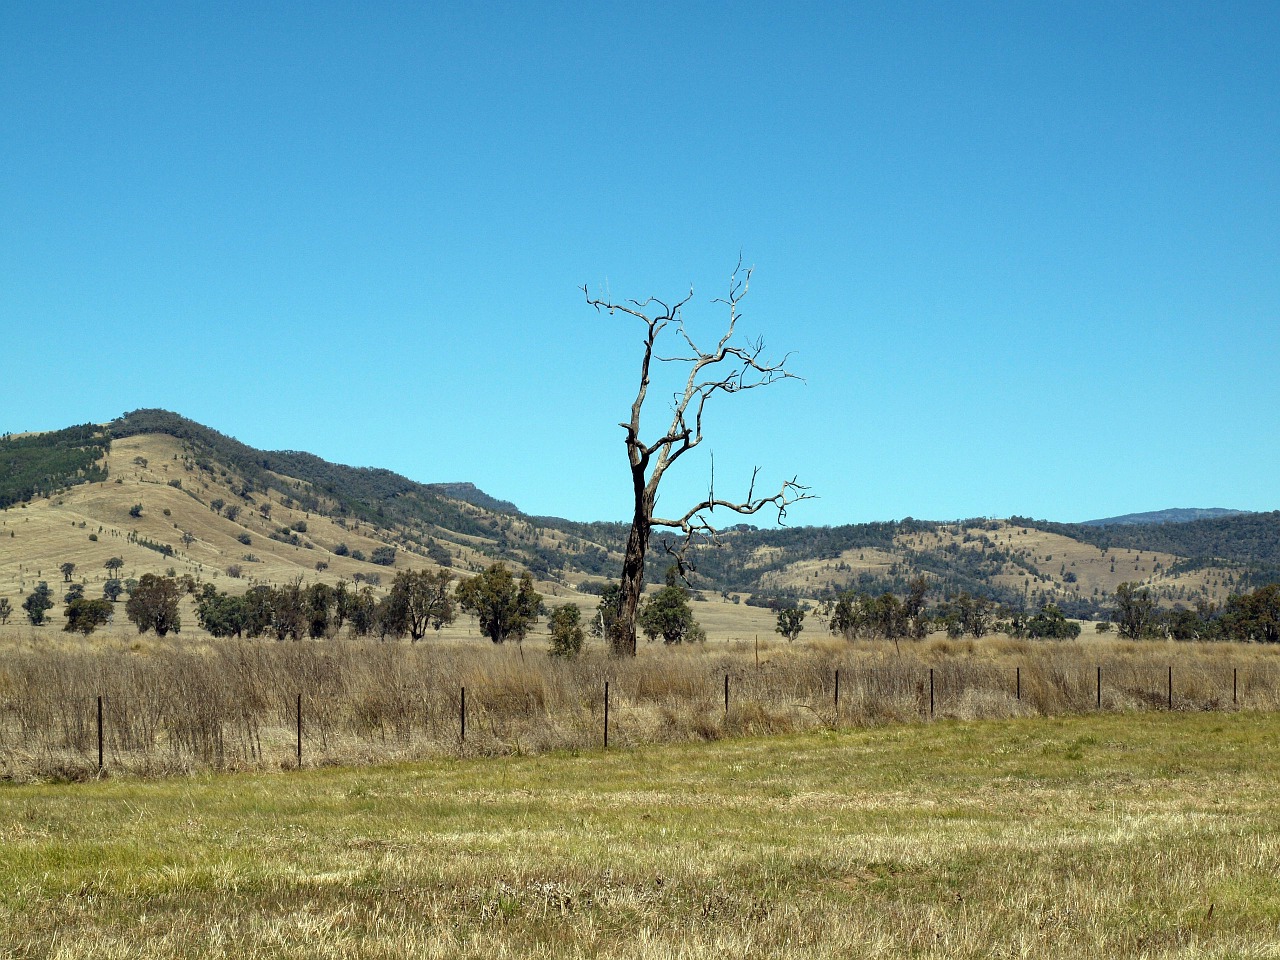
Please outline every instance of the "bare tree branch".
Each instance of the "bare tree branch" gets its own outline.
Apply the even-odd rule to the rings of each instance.
[[[734,343],[742,300],[749,290],[753,268],[744,269],[740,256],[729,282],[727,298],[712,301],[728,307],[729,321],[713,350],[701,350],[683,321],[682,310],[693,298],[693,290],[671,305],[655,298],[618,303],[606,298],[592,298],[585,285],[581,288],[588,305],[599,311],[631,316],[646,325],[639,386],[627,421],[620,424],[625,432],[636,508],[624,558],[619,633],[613,638],[615,653],[635,653],[635,614],[643,586],[644,558],[653,527],[668,527],[685,533],[684,544],[672,552],[683,575],[686,549],[698,538],[715,539],[717,532],[708,517],[718,507],[742,515],[752,515],[769,506],[777,509],[778,523],[784,522],[788,506],[813,496],[795,478],[785,482],[774,496],[757,498],[753,495],[759,468],[754,469],[746,500],[737,503],[716,497],[714,487],[714,461],[708,496],[681,516],[671,520],[654,517],[658,488],[665,471],[680,457],[703,442],[703,416],[707,403],[718,394],[734,394],[799,377],[786,369],[791,353],[776,362],[765,359],[763,338]],[[651,383],[651,369],[654,362],[689,365],[683,389],[672,395],[670,423],[664,432],[649,444],[641,438],[641,416]],[[689,355],[661,355],[654,352],[660,334],[672,324],[689,351]]]

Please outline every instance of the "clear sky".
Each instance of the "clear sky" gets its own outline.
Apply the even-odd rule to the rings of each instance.
[[[263,449],[307,449],[335,462],[389,467],[423,482],[469,480],[531,513],[625,520],[630,489],[620,427],[637,386],[640,328],[587,309],[579,286],[621,297],[696,295],[686,317],[695,335],[718,336],[727,279],[740,253],[756,270],[740,330],[763,338],[807,380],[725,399],[710,409],[704,450],[715,453],[717,493],[742,492],[753,464],[768,487],[796,474],[821,498],[794,510],[793,524],[1022,514],[1070,521],[1177,505],[1280,509],[1280,15],[1276,3],[595,3],[155,4],[8,3],[0,20],[0,431],[52,429],[154,405],[174,410]],[[675,513],[705,490],[709,462],[692,456],[671,474],[660,512]],[[663,396],[654,395],[651,436],[664,426]]]

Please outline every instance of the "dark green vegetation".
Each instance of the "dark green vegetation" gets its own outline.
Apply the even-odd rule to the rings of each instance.
[[[468,958],[514,957],[749,958],[1236,957],[1272,956],[1280,907],[1280,764],[1278,715],[1128,715],[921,725],[530,758],[447,760],[379,768],[0,788],[0,943],[15,957]]]
[[[87,482],[98,482],[106,479],[105,469],[99,464],[109,448],[109,435],[98,426],[87,424],[46,433],[22,437],[0,436],[0,509],[51,494],[60,489]]]

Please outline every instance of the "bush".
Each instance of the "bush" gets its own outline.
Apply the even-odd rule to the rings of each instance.
[[[143,511],[143,507],[141,503],[137,503],[129,509],[129,516],[136,519],[140,517]]]
[[[226,570],[227,575],[232,578],[239,579],[242,575],[242,568],[238,564],[234,564],[227,567]]]
[[[244,545],[251,545],[252,539],[248,532],[242,532],[237,536],[237,540]]]
[[[370,559],[372,563],[384,566],[391,566],[395,563],[396,549],[394,546],[383,545],[374,549]]]
[[[361,550],[357,549],[350,552],[350,557],[355,560],[363,562],[366,558],[364,553]]]
[[[341,557],[346,556],[351,552],[345,542],[336,545],[333,549],[333,555]]]
[[[585,639],[581,623],[581,611],[577,605],[569,603],[555,607],[550,616],[549,623],[551,635],[549,654],[553,657],[574,658],[580,653]]]

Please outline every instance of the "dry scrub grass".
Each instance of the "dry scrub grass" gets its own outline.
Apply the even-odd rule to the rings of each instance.
[[[441,756],[523,754],[596,748],[603,740],[603,691],[610,684],[610,744],[623,747],[947,718],[966,719],[1072,715],[1097,709],[1097,675],[1102,669],[1101,709],[1122,712],[1168,709],[1168,667],[1173,666],[1173,709],[1183,711],[1272,710],[1280,703],[1280,663],[1274,650],[1254,646],[1103,641],[1051,643],[989,638],[980,641],[935,639],[918,643],[820,641],[812,645],[738,643],[677,649],[648,646],[633,662],[593,653],[573,662],[552,661],[540,648],[458,643],[220,641],[195,645],[152,638],[142,647],[32,643],[0,649],[0,779],[85,779],[97,775],[97,697],[103,697],[105,766],[110,774],[156,775],[204,770],[277,769],[296,765],[295,697],[303,696],[304,765],[366,764]],[[467,688],[466,740],[459,739],[461,688]]]

